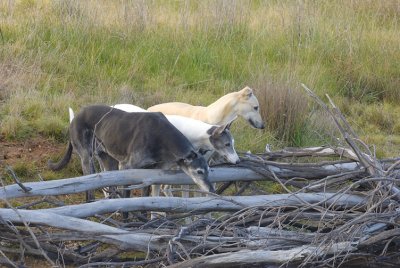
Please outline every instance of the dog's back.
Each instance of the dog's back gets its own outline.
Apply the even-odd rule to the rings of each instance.
[[[187,117],[202,121],[210,124],[214,124],[210,122],[209,122],[206,111],[206,107],[200,106],[194,106],[189,104],[178,102],[169,102],[171,103],[166,103],[155,105],[151,107],[150,106],[147,110],[151,112],[162,112],[163,114],[170,115],[178,115]]]
[[[132,161],[127,159],[133,157],[145,159],[150,159],[155,162],[176,162],[178,157],[184,157],[194,150],[193,146],[183,134],[170,123],[162,113],[153,113],[143,112],[129,113],[116,109],[111,109],[107,106],[102,106],[97,105],[85,107],[85,114],[92,112],[100,115],[96,115],[97,122],[91,126],[94,131],[94,135],[106,150],[106,152],[116,159],[121,162]]]
[[[63,159],[56,163],[49,161],[48,165],[51,170],[59,170],[67,165],[70,160],[73,148],[80,157],[84,175],[94,173],[94,168],[93,157],[95,152],[106,157],[110,161],[127,162],[129,157],[133,156],[137,159],[142,159],[150,164],[173,162],[185,157],[195,150],[193,146],[187,138],[167,120],[165,116],[161,113],[138,112],[134,113],[128,113],[106,105],[92,105],[84,107],[72,120],[69,129],[70,140],[65,154]],[[115,169],[118,163],[107,163]]]

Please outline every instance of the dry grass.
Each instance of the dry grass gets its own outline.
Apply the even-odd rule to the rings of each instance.
[[[296,144],[296,137],[301,134],[306,120],[309,114],[308,103],[308,97],[297,87],[293,83],[285,81],[274,81],[269,77],[258,78],[255,84],[256,92],[260,105],[260,112],[267,125],[267,129],[273,130],[276,136],[290,144]]]

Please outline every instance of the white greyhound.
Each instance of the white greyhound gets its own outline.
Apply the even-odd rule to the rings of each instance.
[[[155,112],[161,112],[167,115],[179,115],[199,120],[214,125],[222,125],[230,123],[239,116],[243,117],[247,121],[255,128],[263,129],[264,125],[259,110],[259,103],[251,88],[247,86],[239,91],[226,94],[213,103],[206,107],[202,106],[195,106],[185,103],[175,102],[159,104],[148,108],[148,111]]]

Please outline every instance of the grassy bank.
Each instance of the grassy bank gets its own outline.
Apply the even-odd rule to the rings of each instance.
[[[205,106],[223,95],[248,85],[256,89],[262,112],[268,126],[266,131],[249,129],[241,119],[232,127],[239,150],[262,151],[266,143],[274,144],[275,148],[290,145],[302,146],[329,143],[331,128],[325,117],[317,112],[299,85],[303,82],[322,96],[327,93],[337,102],[351,122],[362,131],[361,136],[381,148],[380,155],[398,155],[400,121],[398,104],[400,100],[399,79],[400,75],[399,24],[400,6],[398,1],[345,1],[234,1],[171,1],[153,0],[96,1],[62,0],[55,1],[35,0],[0,1],[1,36],[0,63],[1,135],[7,140],[25,140],[39,136],[65,143],[66,139],[65,131],[68,124],[67,108],[71,106],[76,110],[89,103],[131,103],[146,108],[151,105],[168,101],[178,101]]]

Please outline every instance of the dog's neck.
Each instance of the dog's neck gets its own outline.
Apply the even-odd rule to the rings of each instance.
[[[237,118],[238,114],[235,108],[238,102],[236,96],[235,97],[236,92],[234,92],[226,95],[222,97],[213,103],[206,107],[206,111],[209,122],[213,122],[210,124],[215,124],[219,125],[226,124]]]

